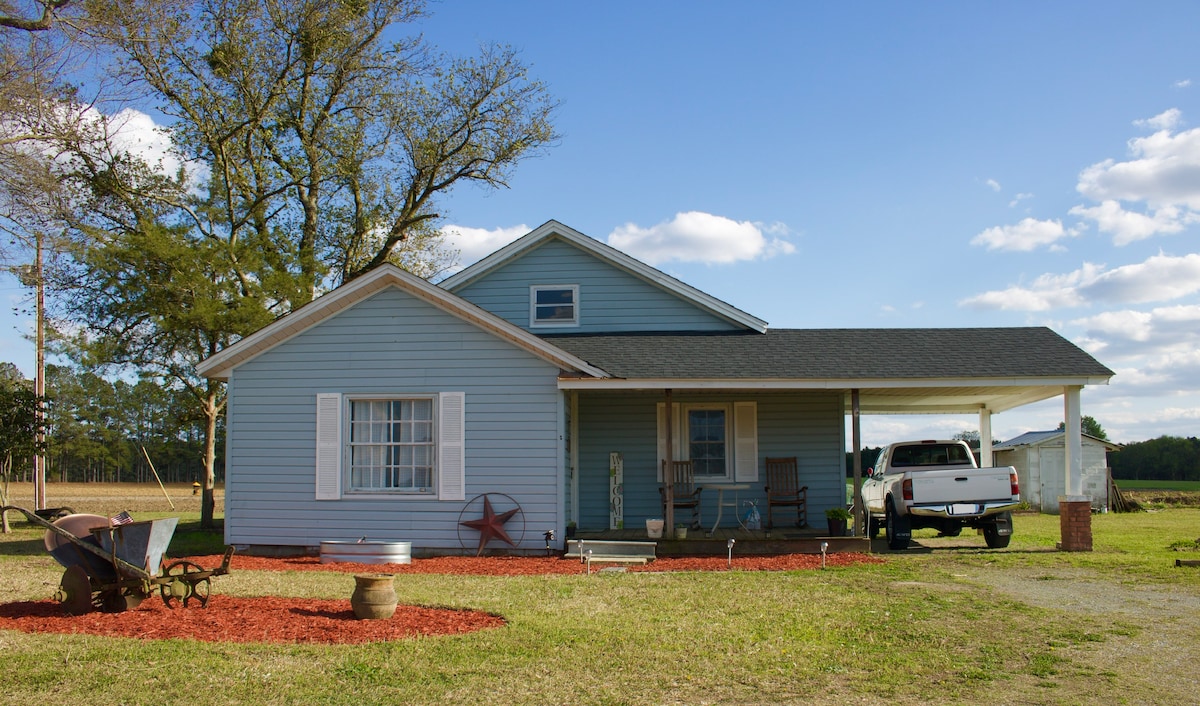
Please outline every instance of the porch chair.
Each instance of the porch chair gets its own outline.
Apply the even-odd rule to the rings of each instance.
[[[664,485],[659,488],[665,518],[666,510],[666,499],[665,484],[673,481],[673,506],[676,511],[676,521],[678,525],[680,516],[677,512],[681,509],[690,509],[692,513],[690,528],[701,528],[701,494],[702,488],[695,486],[693,465],[691,461],[672,461],[673,470],[669,473],[665,459],[662,463]]]
[[[773,508],[791,506],[796,508],[797,518],[796,527],[807,527],[807,486],[800,486],[797,457],[765,458],[767,513],[767,530],[773,529]]]

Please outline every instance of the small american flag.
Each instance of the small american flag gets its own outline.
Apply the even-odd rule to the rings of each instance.
[[[134,521],[128,511],[123,511],[110,519],[110,522],[113,526],[129,524]]]

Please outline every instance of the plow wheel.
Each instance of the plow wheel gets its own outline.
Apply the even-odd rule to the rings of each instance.
[[[206,572],[198,565],[181,559],[167,566],[163,573],[163,581],[160,588],[162,599],[167,606],[173,608],[173,601],[179,601],[186,608],[194,598],[203,608],[207,604],[210,593],[211,581]],[[190,574],[205,574],[203,578],[197,579],[188,578]]]
[[[85,615],[93,610],[91,582],[85,570],[77,565],[72,565],[66,569],[62,577],[58,594],[56,596],[63,606],[66,613],[70,615]]]

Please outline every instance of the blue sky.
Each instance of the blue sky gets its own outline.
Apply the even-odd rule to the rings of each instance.
[[[1200,431],[1200,55],[1195,39],[1200,4],[1187,2],[829,3],[606,2],[582,3],[452,1],[431,6],[432,17],[419,26],[428,40],[449,53],[472,53],[481,42],[511,43],[561,103],[556,122],[562,141],[518,169],[507,190],[458,189],[442,204],[447,226],[469,262],[552,218],[611,244],[780,328],[1050,326],[1118,372],[1110,385],[1085,388],[1082,407],[1120,443],[1168,434],[1194,436]],[[945,436],[977,426],[975,417],[865,417],[864,440],[873,446],[901,437]],[[994,437],[1006,439],[1028,430],[1054,428],[1063,417],[1060,398],[993,418]],[[14,333],[26,324],[7,317],[0,355],[32,373],[32,349]],[[0,287],[7,300],[22,294],[8,279]]]

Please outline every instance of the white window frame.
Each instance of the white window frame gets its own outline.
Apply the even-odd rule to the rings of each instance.
[[[343,431],[344,447],[344,488],[347,495],[379,494],[422,495],[431,495],[437,492],[439,460],[438,450],[439,428],[439,402],[437,394],[349,394],[344,397]],[[353,441],[352,428],[353,423],[352,412],[354,403],[388,402],[412,402],[425,401],[430,402],[430,433],[427,441],[418,445],[428,448],[430,475],[428,485],[423,487],[391,487],[355,486],[353,480],[355,468],[353,463],[355,447],[387,447],[401,445],[395,439],[388,442]],[[365,422],[375,420],[359,420]],[[393,422],[402,420],[389,420]]]
[[[733,440],[733,403],[686,403],[681,405],[681,423],[683,435],[680,445],[680,460],[691,460],[691,434],[690,413],[694,411],[720,411],[724,413],[724,426],[725,468],[722,473],[701,473],[695,469],[695,477],[698,482],[702,480],[711,482],[733,481],[734,447]]]
[[[464,391],[435,393],[390,393],[386,394],[342,393],[320,393],[316,394],[315,465],[315,500],[328,501],[384,495],[390,497],[419,498],[434,498],[444,501],[465,501],[465,425],[466,403]],[[432,487],[425,491],[378,489],[349,490],[350,471],[349,426],[349,400],[397,400],[417,398],[434,400],[433,439],[434,446]]]
[[[531,328],[579,327],[580,323],[580,311],[579,284],[554,284],[552,285],[530,285],[530,300],[529,319]],[[540,292],[549,291],[564,291],[571,291],[573,316],[571,319],[539,319],[537,298]]]
[[[751,483],[759,481],[757,405],[755,400],[742,401],[673,403],[671,418],[673,422],[672,437],[674,441],[672,455],[675,460],[686,460],[690,450],[690,431],[686,422],[688,410],[702,408],[723,408],[726,412],[726,472],[722,475],[697,475],[698,479],[713,483]],[[666,423],[666,404],[657,402],[658,450],[657,477],[662,482],[661,462],[665,457]]]

